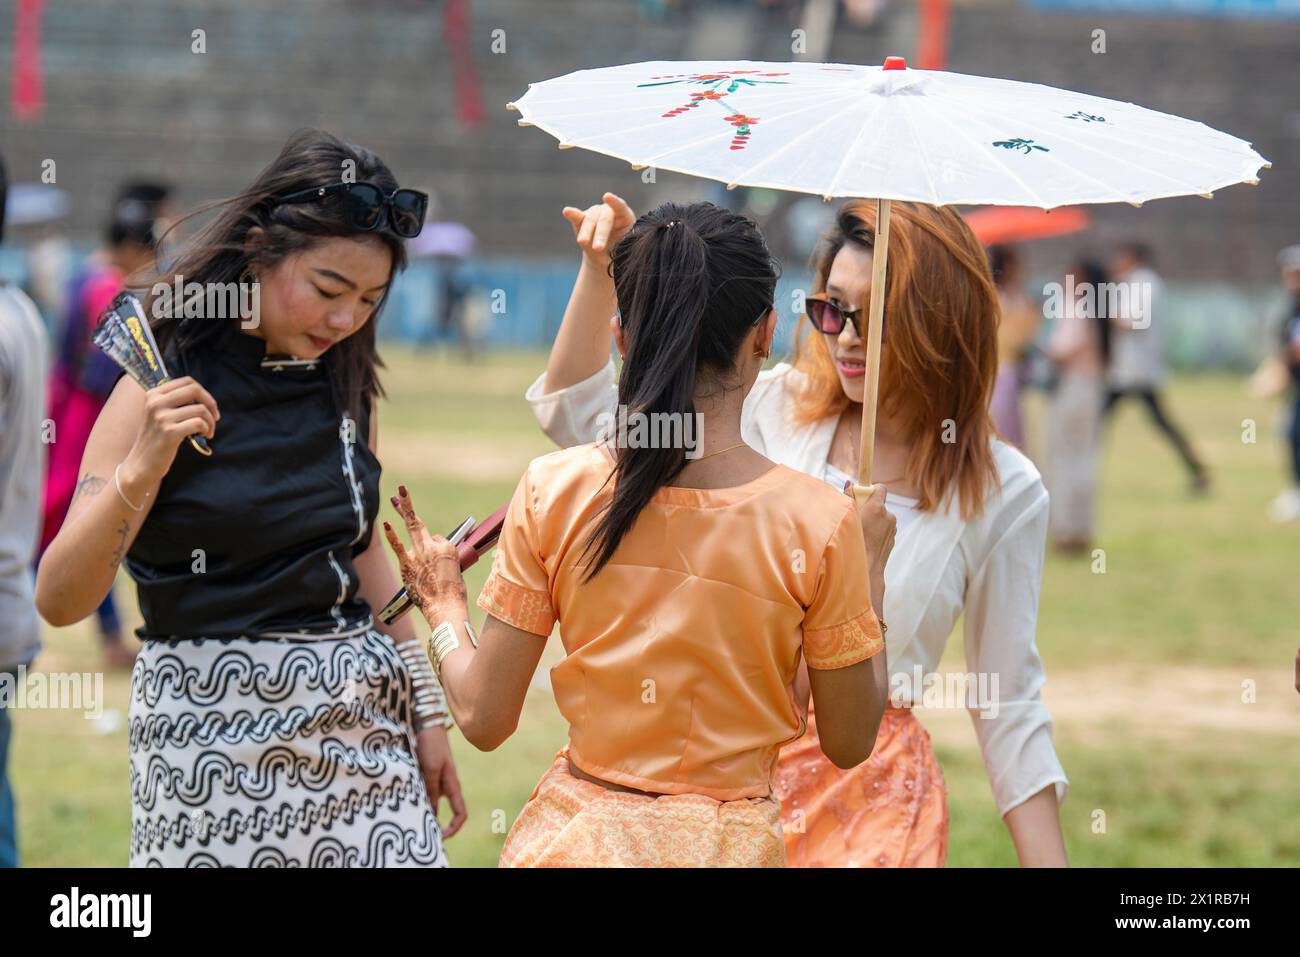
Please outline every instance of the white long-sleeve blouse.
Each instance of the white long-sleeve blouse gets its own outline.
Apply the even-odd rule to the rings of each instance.
[[[1036,467],[1016,449],[996,439],[991,442],[1001,484],[987,495],[982,516],[964,523],[955,500],[941,510],[918,513],[902,523],[886,569],[885,609],[891,700],[901,704],[965,706],[971,715],[996,804],[1003,815],[1052,783],[1059,803],[1064,800],[1069,784],[1053,746],[1050,714],[1039,695],[1046,675],[1034,640],[1048,524],[1048,494]],[[809,425],[795,425],[790,417],[800,373],[784,362],[760,374],[742,409],[742,434],[747,443],[771,460],[825,479],[830,446],[837,422],[835,415]],[[613,361],[593,376],[571,386],[546,394],[544,372],[528,389],[525,395],[545,433],[563,448],[595,440],[618,401]],[[935,673],[949,636],[962,612],[968,689],[956,702],[938,689],[957,686]]]

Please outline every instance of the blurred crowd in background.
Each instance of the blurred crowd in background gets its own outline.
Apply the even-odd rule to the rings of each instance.
[[[562,205],[585,207],[611,188],[640,211],[671,199],[723,201],[755,217],[783,262],[786,292],[805,283],[807,257],[830,212],[819,199],[765,191],[733,191],[675,174],[638,171],[599,155],[559,150],[542,131],[520,129],[506,106],[535,81],[616,62],[737,58],[878,63],[897,53],[915,67],[1022,80],[1085,91],[1192,118],[1251,141],[1274,165],[1263,187],[1130,207],[1097,208],[1090,229],[1024,248],[1021,277],[1031,291],[1057,280],[1063,265],[1137,239],[1158,251],[1167,356],[1173,368],[1251,370],[1269,349],[1282,294],[1276,283],[1276,252],[1293,243],[1300,179],[1300,106],[1293,91],[1300,16],[1291,0],[123,0],[89,5],[77,0],[0,0],[0,83],[7,99],[0,138],[15,183],[47,187],[34,219],[13,222],[10,249],[0,255],[0,275],[40,292],[47,311],[78,261],[94,249],[122,184],[141,179],[171,184],[178,213],[232,194],[268,162],[294,127],[318,126],[375,149],[411,184],[430,193],[433,226],[417,244],[411,267],[393,293],[381,335],[426,344],[457,331],[473,346],[543,349],[552,341],[574,275]],[[785,308],[777,347],[788,345],[798,318]],[[344,48],[366,49],[367,57],[340,58]]]
[[[74,3],[0,0],[0,20],[11,42],[1,48],[10,90],[0,151],[10,163],[7,222],[0,274],[32,296],[52,342],[47,411],[58,429],[42,505],[42,548],[54,537],[77,482],[79,455],[117,370],[88,340],[99,312],[132,276],[167,261],[197,223],[182,218],[199,200],[229,191],[271,153],[256,146],[308,121],[355,132],[433,194],[427,226],[409,245],[411,265],[397,280],[380,335],[419,346],[455,348],[470,362],[492,347],[549,349],[576,267],[558,209],[617,188],[640,208],[666,197],[713,200],[755,218],[784,266],[777,304],[793,304],[809,288],[809,255],[835,214],[820,198],[760,189],[731,189],[666,173],[658,177],[617,168],[610,160],[567,155],[562,158],[498,107],[531,80],[611,61],[708,55],[877,61],[907,51],[918,65],[1050,82],[1068,71],[1070,83],[1212,121],[1252,139],[1276,165],[1270,184],[1285,201],[1259,205],[1256,190],[1234,191],[1215,202],[1169,201],[1151,210],[966,211],[986,247],[1003,302],[1000,372],[991,411],[1001,433],[1036,458],[1053,486],[1053,537],[1057,548],[1086,554],[1092,544],[1100,437],[1118,403],[1138,402],[1183,463],[1195,495],[1210,490],[1211,476],[1164,389],[1170,367],[1257,369],[1250,383],[1258,395],[1282,396],[1290,390],[1291,411],[1283,416],[1290,466],[1271,517],[1284,522],[1300,519],[1300,235],[1286,194],[1287,156],[1300,128],[1294,103],[1279,111],[1264,97],[1233,98],[1233,72],[1214,60],[1188,60],[1187,46],[1215,37],[1226,17],[1237,28],[1223,59],[1249,54],[1252,70],[1267,79],[1300,43],[1300,21],[1286,16],[1286,4],[1030,1],[977,4],[943,0],[301,1],[234,5],[171,0],[114,4],[124,49],[149,45],[149,57],[82,63],[79,54],[103,11],[85,11]],[[310,59],[317,42],[352,29],[390,54],[365,70]],[[1050,395],[1041,448],[1029,447],[1022,415],[1025,390],[1042,389]],[[129,662],[111,594],[99,611],[100,628],[110,664]],[[286,91],[230,69],[253,62],[274,73],[283,60],[312,87]],[[582,44],[558,29],[552,15],[587,13],[590,35],[618,46]],[[91,84],[103,72],[118,84],[118,97],[96,110]],[[777,347],[790,349],[800,317],[784,305]],[[183,95],[160,112],[153,81],[167,78]],[[66,135],[102,144],[102,153],[58,148]],[[1194,62],[1207,84],[1189,89],[1184,72]],[[1118,307],[1108,288],[1144,290]],[[235,104],[203,81],[215,69]]]
[[[1270,516],[1281,523],[1300,519],[1300,251],[1288,163],[1300,128],[1296,103],[1234,96],[1235,72],[1219,60],[1188,59],[1187,47],[1216,38],[1225,18],[1235,26],[1222,60],[1246,53],[1257,80],[1293,69],[1300,27],[1285,3],[1042,0],[971,3],[941,0],[629,0],[621,3],[397,0],[378,4],[323,0],[319,24],[302,1],[234,5],[137,0],[114,6],[125,47],[149,45],[148,58],[90,66],[77,56],[103,13],[56,0],[0,0],[10,101],[0,148],[9,165],[6,241],[0,251],[0,276],[31,295],[52,343],[47,410],[59,431],[44,493],[42,547],[54,537],[74,489],[81,450],[117,371],[88,340],[95,319],[126,281],[171,258],[199,222],[183,215],[269,159],[270,151],[250,148],[307,121],[353,130],[432,192],[428,223],[409,247],[411,265],[395,284],[380,335],[422,348],[451,347],[473,362],[491,347],[549,349],[576,267],[558,207],[590,200],[615,187],[641,209],[662,198],[709,199],[757,220],[783,264],[777,349],[791,349],[814,250],[836,207],[814,197],[628,171],[600,157],[559,157],[532,131],[518,131],[502,105],[528,81],[607,61],[708,55],[877,61],[899,50],[915,54],[914,65],[1050,82],[1068,71],[1070,84],[1203,118],[1251,138],[1274,161],[1273,201],[1260,204],[1257,190],[1234,190],[1212,203],[1175,199],[1141,210],[966,210],[986,247],[1003,302],[999,376],[991,410],[1000,432],[1039,461],[1053,488],[1053,539],[1062,552],[1088,552],[1093,536],[1098,452],[1108,417],[1120,403],[1138,402],[1184,465],[1192,494],[1208,493],[1213,479],[1195,448],[1194,423],[1184,423],[1164,392],[1170,368],[1255,370],[1249,386],[1258,396],[1290,396],[1282,418],[1288,469]],[[335,61],[315,68],[313,43],[351,29],[392,54],[357,76]],[[272,72],[284,60],[312,86],[287,93],[228,69],[253,60]],[[1022,397],[1035,388],[1049,394],[1047,425],[1036,449],[1025,435]],[[589,14],[590,35],[618,43],[599,55],[548,19],[565,12]],[[111,594],[98,613],[109,663],[129,663]],[[182,86],[186,113],[159,112],[152,82],[164,76]],[[105,71],[120,83],[106,123],[88,84]],[[237,100],[234,112],[203,79],[214,67]],[[100,154],[58,149],[67,135],[104,145]],[[316,98],[351,90],[351,103]],[[1204,85],[1187,87],[1192,64]],[[1142,290],[1121,302],[1110,291]]]
[[[380,336],[419,348],[449,348],[476,362],[490,348],[549,349],[578,265],[560,207],[595,202],[606,188],[620,192],[640,211],[665,199],[712,200],[756,219],[783,265],[777,350],[790,349],[801,318],[793,305],[810,286],[810,255],[836,211],[822,199],[631,171],[603,157],[563,155],[537,130],[519,130],[503,106],[531,81],[617,61],[738,57],[875,63],[902,52],[916,65],[1069,86],[1193,117],[1252,141],[1275,165],[1266,189],[1230,191],[1216,200],[1169,200],[1144,209],[969,214],[1003,299],[999,376],[991,411],[999,431],[1038,462],[1052,491],[1052,544],[1063,553],[1089,554],[1097,518],[1098,468],[1107,419],[1123,403],[1142,406],[1155,436],[1175,449],[1192,495],[1209,494],[1215,479],[1197,450],[1196,431],[1166,394],[1171,368],[1252,373],[1246,388],[1283,401],[1279,489],[1269,513],[1276,522],[1300,521],[1300,167],[1300,110],[1294,89],[1300,18],[1294,2],[1257,0],[590,0],[250,0],[246,3],[137,0],[88,5],[79,0],[0,0],[0,74],[8,84],[1,128],[0,279],[31,298],[48,339],[45,414],[57,430],[39,503],[41,549],[54,537],[75,491],[82,449],[119,371],[89,341],[98,314],[124,286],[173,256],[200,222],[185,213],[251,179],[293,127],[320,126],[372,147],[433,197],[425,230],[409,243],[411,265],[393,287]],[[96,614],[107,665],[126,668],[135,657],[110,594]],[[1046,392],[1047,424],[1029,436],[1023,409],[1030,390]],[[336,57],[341,38],[378,53],[351,64]]]

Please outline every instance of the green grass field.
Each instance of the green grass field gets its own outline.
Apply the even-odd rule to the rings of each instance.
[[[1188,498],[1180,465],[1137,406],[1121,408],[1110,434],[1104,464],[1098,547],[1105,550],[1105,573],[1094,573],[1092,560],[1048,557],[1038,637],[1049,679],[1044,697],[1054,713],[1056,745],[1072,785],[1062,815],[1071,862],[1083,866],[1300,865],[1300,817],[1295,813],[1300,775],[1300,698],[1292,686],[1292,664],[1300,634],[1300,526],[1274,527],[1265,518],[1266,505],[1283,480],[1283,452],[1275,431],[1276,405],[1248,398],[1239,379],[1207,376],[1176,380],[1170,391],[1170,408],[1212,468],[1214,490],[1208,499]],[[507,501],[527,460],[550,449],[521,395],[546,360],[541,354],[495,354],[472,368],[441,356],[389,348],[388,401],[380,417],[385,496],[406,482],[430,525],[445,532],[467,514],[482,516]],[[11,773],[18,800],[21,852],[25,865],[125,865],[130,821],[125,720],[129,675],[110,671],[104,680],[107,705],[119,719],[86,720],[78,711],[15,711]],[[495,753],[481,754],[452,733],[471,818],[447,847],[455,866],[493,866],[507,828],[565,738],[566,729],[541,676],[529,699],[518,733]],[[921,711],[934,740],[949,788],[952,866],[1015,865],[1014,850],[994,806],[969,719],[963,711]],[[38,667],[50,671],[96,671],[101,663],[89,623],[50,631]],[[1032,452],[1044,448],[1040,400],[1030,399]],[[964,671],[959,633],[950,643],[943,667]],[[133,618],[131,582],[122,575],[117,593]],[[466,575],[473,595],[488,572],[484,561]],[[1242,441],[1247,419],[1256,422],[1256,442]],[[561,654],[554,637],[544,664]]]

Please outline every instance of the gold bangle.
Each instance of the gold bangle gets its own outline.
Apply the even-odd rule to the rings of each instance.
[[[428,653],[436,674],[440,680],[442,663],[447,656],[460,648],[459,638],[452,622],[443,620],[433,631],[428,643]]]

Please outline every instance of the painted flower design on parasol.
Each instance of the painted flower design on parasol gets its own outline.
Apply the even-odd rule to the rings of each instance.
[[[891,202],[899,201],[940,205],[1027,206],[1042,210],[1085,204],[1126,202],[1134,205],[1169,196],[1212,196],[1214,191],[1237,183],[1257,184],[1268,162],[1245,141],[1202,124],[1128,103],[1030,83],[928,70],[909,70],[903,57],[888,57],[880,67],[808,62],[709,61],[637,63],[580,71],[532,85],[517,104],[522,125],[540,126],[565,148],[580,147],[628,162],[637,170],[650,165],[727,184],[835,197],[875,197],[877,210],[867,331],[868,354],[879,353],[887,273]],[[667,136],[662,124],[628,121],[625,93],[631,88],[682,85],[682,105],[673,91],[662,91],[670,119],[704,107],[710,116],[675,126]],[[872,477],[878,363],[867,372],[858,483],[866,485]],[[766,127],[749,158],[719,156],[713,116],[733,126],[731,149],[744,149],[760,116]],[[815,137],[820,149],[790,148]]]
[[[713,73],[704,73],[651,76],[651,82],[637,84],[638,88],[679,84],[693,84],[707,86],[706,90],[689,94],[689,101],[661,115],[665,118],[673,118],[694,109],[707,102],[715,102],[729,112],[723,121],[736,127],[730,146],[731,150],[743,150],[752,132],[751,127],[758,122],[758,117],[746,115],[727,102],[725,97],[755,86],[773,84],[784,85],[789,81],[751,78],[751,76],[766,77],[789,76],[787,72],[763,72],[755,70],[732,70]]]

